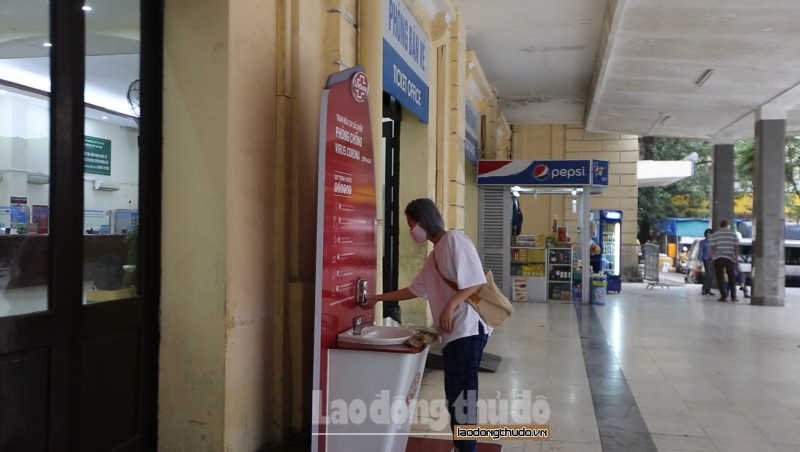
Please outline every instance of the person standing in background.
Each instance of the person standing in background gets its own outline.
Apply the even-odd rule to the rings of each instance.
[[[712,234],[711,241],[711,252],[714,258],[714,265],[718,288],[720,292],[720,298],[716,301],[727,302],[725,274],[727,274],[732,302],[737,302],[736,282],[735,269],[738,264],[739,239],[735,232],[731,230],[729,220],[721,220],[719,224],[720,229]]]
[[[590,234],[591,238],[590,243],[590,263],[591,269],[593,273],[598,273],[602,271],[602,250],[596,241],[599,241],[599,236],[597,236],[597,227],[595,221],[590,221]]]
[[[704,234],[704,238],[699,244],[698,260],[702,263],[704,271],[703,279],[702,292],[703,295],[715,295],[711,291],[712,283],[714,276],[714,261],[713,256],[711,253],[711,243],[710,239],[714,231],[710,228],[705,230]]]

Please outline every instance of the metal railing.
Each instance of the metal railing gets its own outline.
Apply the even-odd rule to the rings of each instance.
[[[642,251],[644,258],[644,280],[647,284],[647,288],[650,289],[657,286],[662,287],[670,287],[666,284],[660,282],[660,274],[659,263],[660,251],[658,246],[654,244],[646,244],[642,246]]]
[[[644,259],[642,253],[642,249],[641,245],[635,244],[623,244],[621,247],[621,276],[625,281],[632,282],[642,282],[644,279]]]

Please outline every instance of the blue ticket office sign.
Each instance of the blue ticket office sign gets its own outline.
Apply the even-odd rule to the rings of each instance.
[[[383,89],[395,98],[423,122],[428,124],[429,96],[429,55],[431,51],[431,41],[410,11],[403,0],[384,0],[383,33]]]

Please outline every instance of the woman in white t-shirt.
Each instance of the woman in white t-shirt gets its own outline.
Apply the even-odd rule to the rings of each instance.
[[[485,274],[475,246],[467,236],[459,231],[445,231],[442,217],[432,200],[422,198],[411,201],[405,210],[411,237],[418,245],[429,241],[435,245],[420,271],[408,287],[372,297],[366,308],[371,308],[377,301],[406,300],[417,297],[428,299],[434,320],[442,339],[446,397],[451,420],[451,429],[455,425],[475,425],[477,420],[478,370],[482,353],[492,329],[482,321],[478,313],[464,302],[486,282]],[[454,441],[458,452],[471,452],[476,450],[476,441]]]

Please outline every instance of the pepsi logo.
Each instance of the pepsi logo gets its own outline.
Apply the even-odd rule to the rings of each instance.
[[[540,164],[535,167],[533,171],[533,175],[534,179],[539,180],[544,180],[548,178],[550,171],[549,167],[544,164]]]

